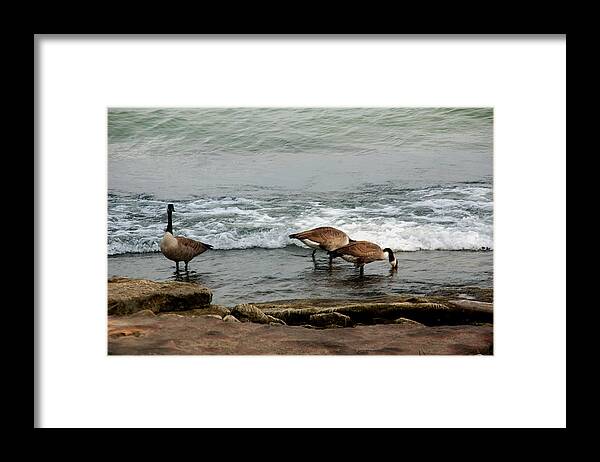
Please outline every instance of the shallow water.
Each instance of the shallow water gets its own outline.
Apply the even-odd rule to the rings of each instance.
[[[387,262],[376,262],[366,265],[363,278],[353,265],[340,259],[335,259],[330,269],[326,253],[316,253],[316,266],[311,259],[312,250],[290,246],[281,249],[210,250],[200,255],[190,262],[188,276],[182,271],[176,276],[174,264],[159,253],[134,254],[111,256],[108,260],[108,275],[147,278],[155,280],[187,280],[207,286],[213,290],[213,303],[228,305],[243,303],[302,298],[354,298],[407,293],[426,294],[442,288],[471,286],[492,287],[492,267],[493,251],[436,251],[398,252],[399,269],[392,273]]]

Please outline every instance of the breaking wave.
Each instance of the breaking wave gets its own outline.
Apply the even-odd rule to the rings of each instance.
[[[279,248],[291,245],[304,245],[287,237],[291,233],[319,226],[332,226],[344,230],[355,240],[368,240],[398,251],[439,250],[470,250],[493,249],[493,206],[491,185],[484,183],[466,183],[455,185],[403,190],[388,184],[363,188],[361,191],[318,195],[295,194],[264,196],[257,198],[233,196],[197,198],[184,201],[166,201],[147,194],[136,195],[110,192],[108,199],[108,254],[159,252],[159,243],[166,226],[166,203],[174,202],[173,227],[176,235],[181,235],[211,244],[216,249]]]

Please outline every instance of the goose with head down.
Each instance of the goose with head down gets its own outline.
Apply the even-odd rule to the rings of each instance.
[[[288,235],[290,239],[296,239],[300,241],[304,244],[313,249],[312,258],[315,259],[315,254],[317,250],[320,250],[329,252],[354,242],[346,233],[338,229],[331,227],[319,227],[313,229]],[[333,258],[330,254],[330,264]]]
[[[212,247],[211,245],[195,240],[181,236],[174,236],[172,226],[172,212],[175,210],[173,204],[168,204],[167,210],[168,218],[168,224],[160,244],[160,249],[164,256],[169,259],[176,262],[176,270],[179,271],[179,262],[182,261],[185,263],[185,271],[188,272],[188,265],[189,261]]]
[[[356,241],[344,246],[329,252],[330,258],[340,257],[347,261],[355,264],[355,266],[360,268],[360,275],[362,276],[364,272],[364,265],[375,261],[388,260],[393,270],[397,270],[398,262],[391,248],[382,248],[377,244],[367,241]]]

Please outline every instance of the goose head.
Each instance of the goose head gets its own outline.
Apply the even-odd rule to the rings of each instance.
[[[393,251],[389,248],[387,248],[383,249],[383,251],[387,256],[392,269],[397,269],[398,267],[398,263],[397,259],[396,259]]]

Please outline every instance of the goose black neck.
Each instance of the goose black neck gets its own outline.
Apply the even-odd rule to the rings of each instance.
[[[390,248],[386,248],[385,247],[384,252],[388,252],[388,258],[390,263],[394,261],[395,260],[395,256],[393,252]]]
[[[168,214],[168,224],[166,230],[168,232],[173,233],[172,226],[172,212],[169,208],[167,212]]]

